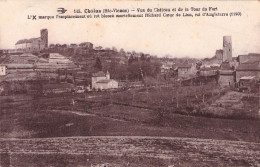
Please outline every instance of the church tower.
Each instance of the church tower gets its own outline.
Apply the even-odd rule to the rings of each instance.
[[[229,63],[232,59],[232,41],[231,36],[224,36],[223,39],[223,62],[228,61]]]
[[[41,29],[40,34],[41,32],[41,41],[43,42],[44,46],[44,48],[48,48],[48,30],[46,29]]]

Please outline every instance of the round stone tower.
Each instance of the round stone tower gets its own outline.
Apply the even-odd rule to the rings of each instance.
[[[223,62],[228,61],[229,63],[232,59],[232,41],[231,36],[224,36],[223,39]]]

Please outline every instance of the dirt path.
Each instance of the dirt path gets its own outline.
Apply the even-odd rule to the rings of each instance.
[[[47,155],[52,154],[79,155],[109,156],[116,157],[126,157],[124,156],[135,158],[152,158],[171,163],[177,162],[180,163],[184,162],[190,164],[203,165],[207,164],[215,166],[221,164],[225,166],[255,166],[260,165],[260,143],[241,142],[221,140],[203,139],[182,138],[168,137],[131,137],[127,136],[113,137],[108,136],[104,137],[100,136],[94,136],[90,137],[76,137],[54,138],[20,139],[0,139],[0,154],[7,153],[14,156],[17,160],[18,155],[31,155],[35,156],[45,154]],[[77,164],[77,162],[70,161],[70,163]]]

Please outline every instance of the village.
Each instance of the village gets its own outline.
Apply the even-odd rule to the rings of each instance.
[[[213,57],[200,60],[196,60],[191,58],[184,59],[160,58],[148,54],[132,52],[125,52],[122,48],[119,52],[115,47],[111,49],[107,48],[104,49],[100,46],[93,48],[93,44],[89,42],[84,42],[78,45],[74,44],[67,45],[53,44],[48,45],[48,30],[44,28],[41,32],[41,37],[21,40],[15,44],[16,49],[10,50],[1,50],[1,83],[15,80],[17,82],[38,80],[35,78],[19,79],[18,75],[26,74],[37,75],[38,79],[52,81],[65,83],[69,80],[76,86],[79,85],[85,90],[100,90],[115,89],[124,87],[126,81],[131,82],[133,86],[144,86],[147,78],[151,77],[156,78],[160,77],[159,80],[164,82],[162,78],[172,80],[177,80],[181,83],[184,84],[190,81],[191,84],[199,79],[199,82],[205,82],[205,78],[216,78],[217,85],[233,87],[243,91],[252,91],[252,89],[259,86],[259,68],[260,54],[254,53],[250,53],[247,55],[242,55],[232,56],[232,41],[231,36],[223,36],[223,49],[218,49]],[[124,69],[128,70],[128,75],[124,74],[119,75],[115,73],[111,67],[111,64],[117,66],[123,66],[121,73],[125,73]],[[134,71],[127,69],[133,62],[138,62],[139,68]],[[154,74],[148,74],[145,68],[150,65],[155,65]],[[2,92],[10,91],[1,86]],[[110,71],[115,78],[110,80]],[[142,63],[142,61],[148,62],[147,65]],[[135,84],[135,80],[141,81]],[[17,86],[16,90],[20,90]]]
[[[132,52],[125,52],[123,48],[119,51],[115,48],[110,49],[108,48],[103,49],[101,46],[93,47],[93,44],[89,42],[84,42],[78,45],[76,44],[52,44],[48,45],[48,29],[41,29],[41,37],[37,38],[25,39],[17,41],[13,50],[1,50],[0,90],[0,94],[5,95],[22,92],[33,93],[43,93],[50,92],[55,93],[70,92],[74,91],[78,92],[111,90],[120,89],[125,89],[129,87],[145,87],[155,85],[159,85],[163,86],[169,84],[173,85],[177,83],[181,85],[204,85],[214,81],[216,86],[235,88],[237,91],[248,92],[259,92],[260,65],[260,54],[254,53],[250,53],[247,55],[242,55],[232,56],[232,40],[231,36],[223,36],[223,48],[216,50],[215,55],[210,58],[202,59],[196,59],[188,58],[184,59],[164,58],[160,58],[148,54]],[[36,86],[38,81],[43,85]]]
[[[245,55],[233,55],[233,49],[232,36],[219,36],[223,41],[223,48],[216,48],[215,55],[210,55],[206,58],[200,58],[187,57],[179,58],[167,56],[161,57],[147,53],[132,51],[126,51],[122,48],[104,48],[88,42],[65,44],[49,44],[48,29],[40,29],[40,37],[18,40],[14,45],[16,49],[0,49],[0,117],[0,138],[23,138],[27,139],[42,138],[38,140],[55,137],[46,150],[52,152],[57,149],[73,146],[79,150],[82,148],[76,142],[86,139],[78,139],[77,136],[91,136],[99,141],[110,143],[110,136],[124,136],[121,141],[133,142],[131,136],[177,137],[189,144],[189,138],[196,138],[196,153],[204,141],[207,146],[217,150],[218,144],[214,142],[209,144],[210,140],[251,142],[257,145],[260,141],[259,133],[260,57],[260,53],[249,53]],[[194,153],[197,159],[185,159],[186,153],[181,153],[177,156],[183,157],[182,161],[190,165],[194,162],[208,164],[215,165],[220,162],[225,165],[236,166],[258,165],[259,161],[259,148],[250,156],[234,160],[231,155],[216,161],[211,158],[217,158],[219,154],[223,155],[225,151],[217,151],[204,157],[200,154]],[[153,166],[170,164],[168,160],[157,160],[159,153],[164,154],[165,138],[152,142],[144,140],[146,145],[142,147],[149,150],[151,145],[160,147],[159,152],[153,152],[155,160],[145,157],[137,161],[123,154],[124,162],[129,161],[138,165],[152,161],[157,163]],[[10,158],[9,154],[2,154],[0,148],[0,155],[4,156],[0,163],[9,164]],[[72,137],[62,147],[56,137]],[[103,150],[99,150],[97,145],[97,151],[105,160],[110,161]],[[34,147],[30,149],[29,139],[25,149],[30,152],[41,148]],[[25,162],[16,162],[22,166],[27,166],[30,158],[29,153]],[[90,157],[88,161],[81,161],[90,165],[90,161],[100,163],[98,159]],[[183,147],[183,143],[172,146],[173,151]],[[68,163],[67,154],[57,156],[63,156],[60,160]],[[141,144],[144,139],[139,139],[135,147]],[[85,142],[84,147],[91,148],[91,144]],[[7,145],[0,142],[0,146],[6,149]],[[108,136],[108,138],[99,137],[95,136]],[[200,143],[197,139],[205,140]],[[47,160],[52,158],[46,155]],[[242,152],[240,147],[237,152]],[[71,162],[77,162],[74,158]],[[58,144],[60,148],[55,148]],[[135,154],[134,149],[131,154]],[[237,147],[236,143],[232,143]]]
[[[41,29],[39,38],[21,39],[15,45],[15,49],[9,50],[1,50],[0,94],[7,97],[20,94],[38,96],[57,96],[54,94],[62,94],[66,93],[73,96],[69,104],[81,111],[82,105],[78,103],[87,103],[86,97],[101,93],[102,96],[101,101],[113,101],[120,104],[142,107],[149,107],[158,110],[163,113],[168,112],[196,115],[228,117],[236,117],[241,114],[237,109],[237,104],[242,111],[244,106],[248,106],[239,100],[249,96],[257,101],[258,95],[260,88],[260,54],[254,53],[243,55],[232,56],[232,36],[223,36],[223,48],[217,49],[215,55],[210,58],[201,59],[187,58],[171,58],[167,57],[161,58],[149,54],[123,51],[124,49],[109,48],[95,47],[91,42],[85,42],[78,44],[48,44],[48,29]],[[250,117],[259,118],[257,106],[252,106],[252,113],[243,113],[245,118]],[[221,98],[221,94],[227,94],[222,97],[227,101],[232,101],[228,104],[232,107],[225,108],[225,101],[219,107],[216,97]],[[237,94],[234,92],[243,92],[237,95],[239,99],[232,99],[228,94]],[[131,98],[124,99],[125,95]],[[85,95],[83,100],[81,94]],[[112,92],[114,96],[107,92]]]

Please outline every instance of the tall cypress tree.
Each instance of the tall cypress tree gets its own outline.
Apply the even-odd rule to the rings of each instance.
[[[96,69],[99,71],[102,71],[102,65],[101,61],[97,56],[96,61],[94,67]]]

